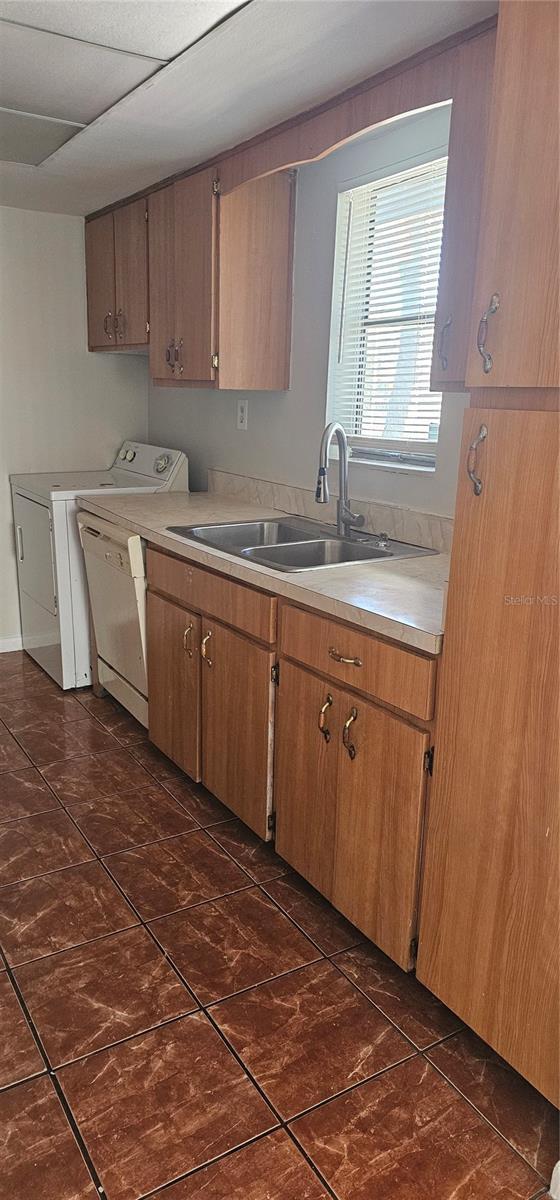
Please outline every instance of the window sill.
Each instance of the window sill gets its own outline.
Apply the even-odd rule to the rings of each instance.
[[[352,455],[349,459],[349,468],[355,465],[362,467],[372,468],[396,474],[406,474],[431,476],[435,476],[436,464],[431,466],[409,463],[391,463],[384,460],[377,460],[370,458],[360,458],[359,455]]]

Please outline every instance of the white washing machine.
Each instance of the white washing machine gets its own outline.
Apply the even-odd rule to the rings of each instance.
[[[126,441],[108,470],[11,475],[11,481],[23,647],[63,689],[86,686],[91,682],[88,597],[83,555],[77,527],[77,496],[94,494],[99,491],[110,494],[172,490],[188,492],[188,460],[182,451]]]

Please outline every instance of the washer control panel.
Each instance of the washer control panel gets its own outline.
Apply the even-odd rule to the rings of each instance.
[[[132,471],[136,475],[145,476],[149,479],[157,479],[159,485],[172,475],[177,465],[184,457],[181,451],[138,443],[125,441],[119,450],[113,465],[121,470]]]

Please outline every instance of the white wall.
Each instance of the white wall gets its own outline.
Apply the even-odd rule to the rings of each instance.
[[[411,157],[433,150],[444,154],[448,138],[449,106],[392,123],[321,160],[300,169],[297,196],[292,365],[292,390],[282,393],[247,393],[249,420],[247,432],[236,430],[238,392],[215,393],[205,390],[152,388],[150,396],[150,439],[183,448],[190,456],[192,487],[205,489],[207,468],[213,467],[298,486],[315,487],[319,441],[325,421],[329,335],[337,195],[338,189],[378,169],[404,169]],[[354,498],[383,500],[447,516],[453,515],[462,414],[469,397],[462,395],[444,397],[437,468],[433,476],[351,464],[350,491]]]
[[[18,638],[20,630],[9,480],[9,473],[108,467],[120,442],[125,438],[147,439],[148,375],[145,357],[117,354],[91,354],[87,353],[83,219],[76,217],[0,207],[0,563],[0,649],[8,649],[7,640]]]

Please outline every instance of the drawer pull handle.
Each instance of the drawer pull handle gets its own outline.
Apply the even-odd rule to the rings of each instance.
[[[452,316],[449,316],[443,324],[440,330],[437,341],[437,352],[442,370],[448,370],[448,358],[444,349],[446,341],[446,333],[451,328],[453,321]]]
[[[353,665],[360,668],[363,664],[362,660],[358,657],[345,657],[339,653],[335,647],[330,647],[328,652],[330,657],[336,662],[347,665]]]
[[[194,627],[191,621],[183,633],[183,649],[187,654],[189,658],[193,658],[193,652],[191,642],[191,637]]]
[[[328,708],[333,705],[333,698],[330,692],[327,696],[325,701],[320,710],[318,721],[318,727],[326,742],[329,743],[331,735],[330,731],[326,725],[326,716]]]
[[[492,355],[486,348],[486,342],[488,331],[488,319],[498,311],[500,304],[500,296],[497,292],[492,294],[488,307],[482,314],[479,324],[477,336],[477,349],[483,361],[483,370],[486,375],[491,371],[493,364],[493,359]]]
[[[207,650],[207,645],[212,635],[211,631],[208,631],[202,639],[201,646],[201,655],[208,667],[212,667],[212,660],[209,656]]]
[[[357,753],[355,745],[350,741],[350,732],[352,724],[356,721],[358,714],[357,708],[353,707],[343,727],[343,732],[342,737],[344,746],[348,753],[351,760],[355,758]]]
[[[488,429],[486,425],[482,424],[477,435],[469,446],[467,458],[467,474],[473,486],[474,495],[479,496],[483,489],[483,481],[477,474],[477,451],[480,444],[485,441],[488,435]]]

